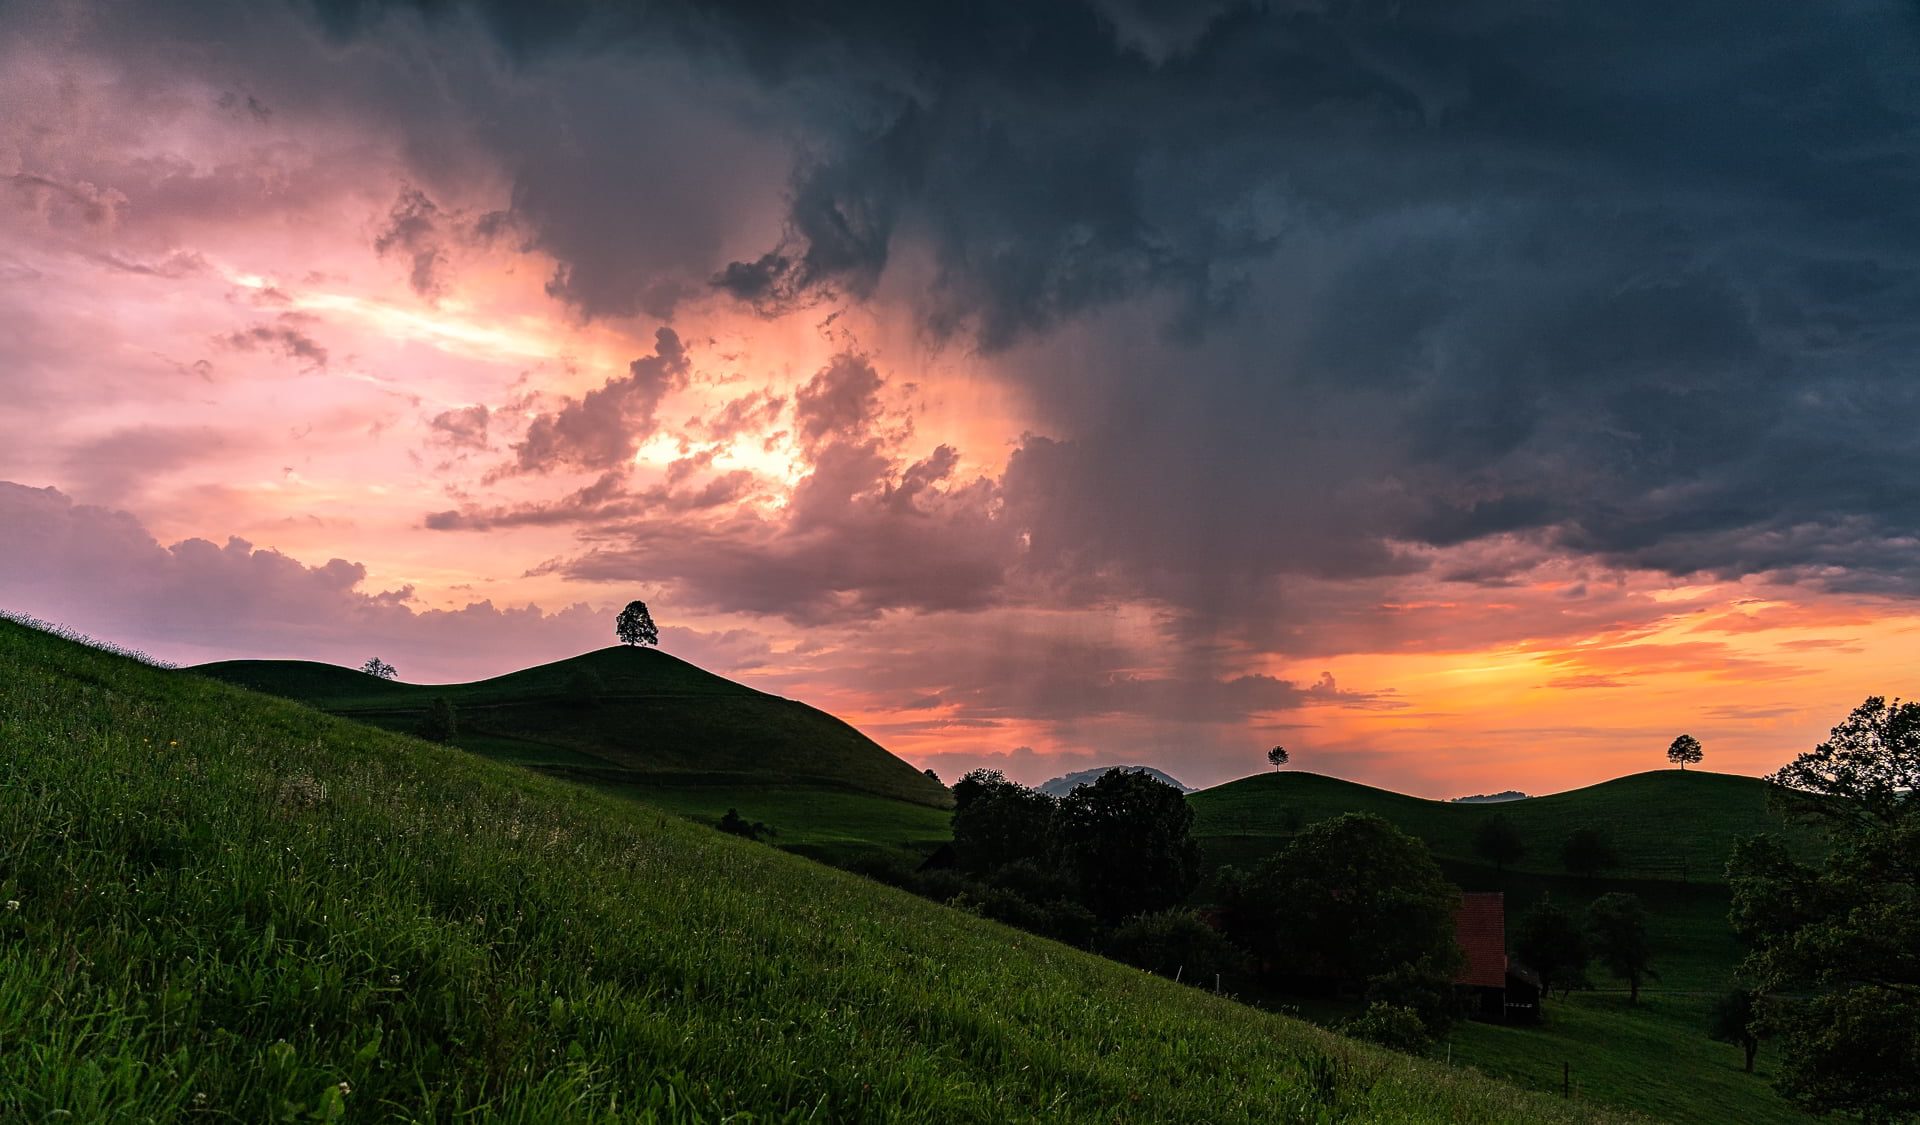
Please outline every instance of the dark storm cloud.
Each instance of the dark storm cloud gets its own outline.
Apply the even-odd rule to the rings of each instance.
[[[1497,539],[1680,575],[1775,575],[1828,587],[1916,594],[1920,395],[1911,370],[1920,346],[1920,85],[1914,9],[1891,0],[1842,5],[1480,2],[1414,5],[1372,0],[1213,6],[1148,3],[820,4],[389,4],[351,0],[312,7],[337,50],[258,42],[249,57],[286,75],[236,75],[284,120],[317,105],[391,123],[426,184],[458,183],[475,166],[503,174],[512,195],[499,223],[556,262],[548,290],[586,316],[669,315],[705,291],[772,313],[820,302],[870,301],[911,311],[932,336],[984,351],[1040,416],[998,489],[995,521],[1030,533],[1020,566],[1164,600],[1192,638],[1261,621],[1278,636],[1319,612],[1287,591],[1302,580],[1393,577],[1430,566],[1431,552]],[[522,468],[611,466],[647,425],[647,388],[624,380],[539,420],[518,452]],[[819,591],[825,560],[782,540],[767,576],[744,548],[730,572],[751,604],[780,612],[777,590]],[[27,206],[105,223],[123,211],[96,178],[14,184]],[[961,588],[993,590],[1013,563],[989,549]],[[432,247],[393,243],[422,283],[441,276]],[[908,581],[868,559],[847,571],[882,588]],[[848,590],[838,596],[868,607],[924,601]],[[223,173],[173,176],[211,200]],[[194,41],[238,33],[195,15]],[[1482,555],[1475,583],[1501,582],[1498,557]],[[361,82],[330,81],[326,66],[359,66]],[[827,460],[859,465],[857,441]]]

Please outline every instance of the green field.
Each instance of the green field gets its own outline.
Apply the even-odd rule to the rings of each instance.
[[[1559,1094],[1565,1074],[1576,1098],[1602,1101],[1672,1122],[1720,1121],[1754,1125],[1812,1121],[1779,1098],[1768,1083],[1774,1059],[1763,1045],[1753,1074],[1743,1073],[1741,1049],[1708,1039],[1703,1032],[1713,998],[1692,994],[1648,993],[1631,1008],[1621,993],[1592,993],[1551,1004],[1550,1022],[1530,1029],[1472,1022],[1457,1026],[1447,1043],[1429,1053],[1538,1091]]]
[[[1604,1113],[1357,1044],[681,820],[638,803],[185,674],[161,671],[3,622],[0,629],[0,1015],[0,1119],[30,1121],[1046,1121],[1599,1121]]]
[[[460,748],[606,790],[709,822],[733,808],[776,829],[776,845],[835,863],[848,863],[871,853],[924,855],[946,837],[947,790],[838,719],[800,703],[757,692],[654,649],[616,647],[474,683],[433,686],[384,681],[349,668],[299,661],[231,661],[199,666],[195,673],[303,702],[344,717],[400,733],[411,732],[433,699],[444,695],[458,708]],[[581,699],[576,678],[589,673],[599,685],[590,700]]]
[[[1768,1065],[1763,1048],[1760,1077],[1741,1073],[1739,1050],[1706,1038],[1707,1008],[1729,984],[1742,953],[1728,921],[1730,899],[1723,872],[1735,838],[1772,831],[1809,848],[1816,846],[1800,827],[1785,825],[1767,806],[1765,783],[1752,777],[1672,770],[1625,777],[1567,793],[1498,804],[1458,804],[1425,800],[1306,772],[1263,774],[1195,794],[1190,798],[1208,864],[1251,868],[1281,847],[1299,827],[1347,812],[1371,812],[1426,841],[1450,880],[1466,890],[1504,892],[1509,926],[1545,895],[1577,915],[1600,894],[1623,890],[1639,896],[1647,909],[1657,978],[1644,986],[1639,1007],[1626,1005],[1626,985],[1593,966],[1594,991],[1548,1002],[1546,1024],[1531,1028],[1472,1023],[1459,1026],[1435,1054],[1541,1090],[1560,1091],[1565,1062],[1581,1097],[1671,1120],[1735,1122],[1805,1121],[1764,1080]],[[1560,844],[1572,827],[1604,826],[1623,855],[1622,867],[1599,878],[1574,877],[1560,869]],[[1514,824],[1529,847],[1526,859],[1501,872],[1473,854],[1473,829],[1498,812]],[[1313,1014],[1330,1021],[1353,1013],[1336,1005]]]

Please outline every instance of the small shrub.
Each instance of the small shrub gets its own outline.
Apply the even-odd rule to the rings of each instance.
[[[1247,969],[1246,955],[1190,910],[1171,910],[1137,917],[1117,928],[1105,942],[1106,955],[1159,975],[1209,987],[1220,977],[1236,977]]]
[[[757,841],[764,836],[778,833],[763,822],[756,821],[750,822],[738,814],[737,809],[729,808],[716,824],[721,831]]]
[[[1404,1052],[1419,1052],[1433,1041],[1419,1014],[1410,1008],[1376,1000],[1361,1015],[1345,1021],[1338,1027],[1342,1034]]]

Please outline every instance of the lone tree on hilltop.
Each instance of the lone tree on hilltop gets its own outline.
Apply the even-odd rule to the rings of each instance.
[[[361,667],[361,671],[367,674],[383,680],[393,680],[397,675],[397,669],[392,665],[385,662],[376,656],[368,659]]]
[[[1276,745],[1267,752],[1266,759],[1277,771],[1288,763],[1289,759],[1288,753],[1283,746]]]
[[[1646,913],[1637,895],[1616,892],[1601,896],[1588,907],[1586,914],[1586,931],[1592,953],[1615,976],[1629,982],[1630,1003],[1637,1003],[1638,994],[1645,978],[1659,978],[1650,966],[1651,952]]]
[[[1824,742],[1771,776],[1774,804],[1822,831],[1825,848],[1793,848],[1777,835],[1765,835],[1739,842],[1728,870],[1734,929],[1751,947],[1741,974],[1760,995],[1754,1030],[1781,1041],[1774,1084],[1790,1102],[1816,1113],[1847,1112],[1871,1121],[1894,1121],[1920,1114],[1920,990],[1920,904],[1914,893],[1920,870],[1920,703],[1870,697],[1853,711]]]
[[[1687,765],[1701,763],[1703,756],[1702,744],[1690,734],[1682,734],[1674,739],[1667,750],[1667,757],[1670,763],[1676,764],[1684,771]]]
[[[658,645],[658,631],[644,601],[636,600],[629,603],[618,615],[615,626],[616,634],[621,643],[628,645]]]
[[[1488,861],[1495,863],[1497,869],[1503,871],[1507,863],[1518,861],[1527,853],[1526,844],[1519,831],[1503,813],[1497,813],[1481,823],[1474,832],[1473,846],[1477,854]]]
[[[1562,847],[1562,861],[1565,869],[1571,873],[1590,878],[1618,865],[1619,857],[1609,836],[1600,828],[1588,826],[1575,829],[1566,838]]]

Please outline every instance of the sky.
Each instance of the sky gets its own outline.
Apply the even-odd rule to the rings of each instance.
[[[748,684],[828,709],[943,778],[983,765],[1030,783],[1099,764],[1151,763],[1197,786],[1256,772],[1279,743],[1299,767],[1436,798],[1513,788],[1545,793],[1656,767],[1681,731],[1704,742],[1707,769],[1764,774],[1808,748],[1867,695],[1910,696],[1920,657],[1920,11],[1892,0],[1756,5],[1741,0],[1173,3],[1162,0],[993,0],[967,5],[305,0],[0,2],[0,605],[183,663],[240,656],[391,662],[413,683],[474,679],[608,645],[619,606],[646,599],[668,651]]]

